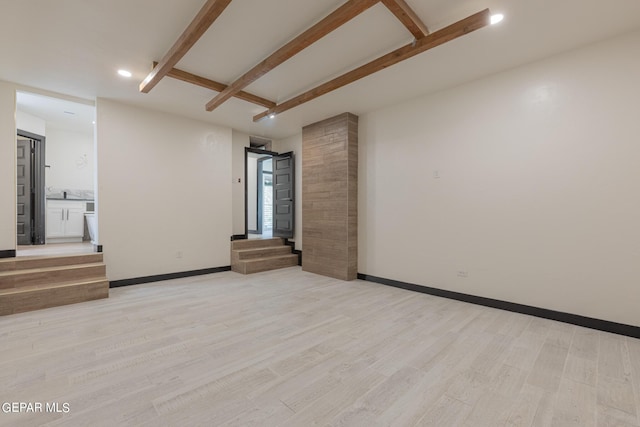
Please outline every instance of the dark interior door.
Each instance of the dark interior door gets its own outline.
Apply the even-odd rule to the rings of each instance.
[[[32,244],[32,238],[31,234],[32,228],[32,215],[31,213],[32,205],[31,188],[32,190],[31,173],[31,141],[28,139],[23,139],[19,137],[17,143],[17,241],[18,245],[28,245]]]
[[[273,157],[273,237],[292,238],[294,233],[294,196],[295,192],[294,183],[294,159],[293,152],[281,154]]]

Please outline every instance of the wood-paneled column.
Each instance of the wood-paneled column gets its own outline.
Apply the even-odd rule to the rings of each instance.
[[[307,126],[303,128],[302,156],[302,213],[303,253],[302,270],[344,280],[353,280],[357,278],[357,195],[358,141],[358,117],[350,113],[344,113],[335,117]]]

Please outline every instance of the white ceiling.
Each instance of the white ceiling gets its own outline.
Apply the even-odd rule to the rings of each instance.
[[[412,0],[406,0],[432,31],[436,30],[488,7],[492,12],[506,14],[502,24],[485,28],[389,68],[280,115],[274,119],[253,123],[251,118],[265,108],[233,98],[213,112],[206,112],[204,106],[217,93],[166,77],[148,94],[139,94],[138,85],[150,71],[152,61],[161,59],[203,5],[204,0],[60,0],[0,0],[0,79],[90,100],[102,97],[229,126],[253,135],[276,139],[295,134],[303,126],[346,111],[361,114],[404,100],[450,87],[570,49],[640,28],[640,0]],[[228,84],[295,36],[342,4],[345,0],[233,0],[219,19],[179,63],[178,68]],[[282,101],[411,41],[411,36],[384,6],[378,4],[249,86],[246,90],[275,101]],[[128,80],[116,74],[118,68],[130,69],[134,77]]]
[[[47,128],[52,128],[88,134],[92,134],[94,130],[95,112],[95,106],[80,103],[64,99],[56,98],[27,92],[19,91],[16,98],[17,110],[24,112],[41,119],[45,121]]]

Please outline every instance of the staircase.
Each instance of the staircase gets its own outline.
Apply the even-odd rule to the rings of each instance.
[[[236,240],[231,242],[231,270],[243,274],[248,274],[289,267],[298,265],[298,255],[292,254],[290,246],[284,244],[283,238],[273,238],[269,239],[258,239]]]
[[[40,256],[0,259],[0,315],[6,315],[103,298],[108,298],[109,285],[102,253],[92,253],[60,256]]]

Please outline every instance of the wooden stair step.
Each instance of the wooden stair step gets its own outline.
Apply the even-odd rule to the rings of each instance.
[[[248,274],[284,268],[298,265],[298,255],[294,254],[288,254],[286,255],[282,255],[245,260],[241,260],[237,263],[232,265],[232,270],[239,273]]]
[[[109,293],[109,283],[105,276],[99,279],[78,281],[69,283],[62,283],[45,286],[37,285],[32,285],[9,289],[0,289],[0,315],[6,315],[70,304],[105,298],[107,298]]]
[[[239,260],[243,260],[260,258],[264,257],[281,255],[290,254],[292,249],[288,246],[282,245],[280,246],[270,246],[261,248],[243,249],[233,250],[233,251]]]
[[[108,287],[108,281],[106,277],[101,277],[99,278],[94,278],[87,280],[80,280],[71,282],[59,283],[45,286],[41,285],[30,285],[17,288],[0,289],[0,297],[5,295],[20,294],[27,292],[31,292],[36,290],[51,289],[62,289],[66,287],[71,287],[84,284],[95,283],[106,283]]]
[[[6,289],[30,286],[46,285],[50,285],[81,280],[104,278],[106,275],[106,267],[104,263],[91,263],[89,264],[67,265],[55,267],[38,268],[0,272],[0,289]]]
[[[270,238],[268,239],[251,239],[235,240],[231,242],[231,250],[253,249],[276,246],[283,246],[285,241],[281,238]]]
[[[41,268],[71,265],[97,263],[103,262],[103,253],[90,253],[88,254],[77,254],[53,256],[36,256],[20,257],[0,259],[0,272]]]

